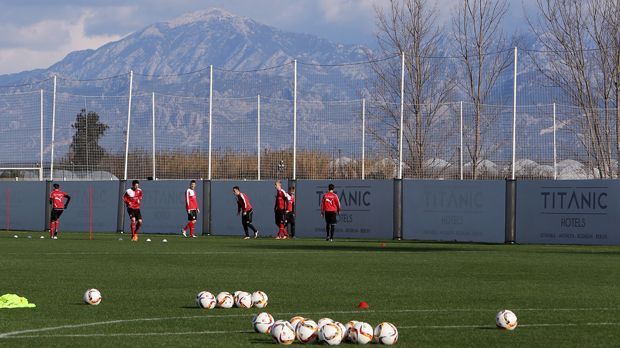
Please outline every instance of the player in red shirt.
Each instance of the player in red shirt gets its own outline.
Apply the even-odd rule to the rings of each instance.
[[[245,193],[241,192],[239,186],[233,186],[233,192],[236,197],[237,201],[237,215],[242,214],[242,223],[244,230],[245,235],[244,239],[250,239],[248,228],[252,229],[254,233],[254,238],[258,238],[258,230],[254,227],[252,223],[253,213],[253,209],[248,196]]]
[[[138,231],[142,224],[142,219],[140,209],[140,204],[143,197],[142,191],[139,187],[139,180],[132,180],[132,187],[128,189],[123,196],[123,200],[126,204],[128,213],[131,221],[131,225],[132,241],[138,241]]]
[[[289,194],[290,198],[288,201],[287,206],[287,210],[286,223],[289,228],[290,236],[291,238],[295,238],[295,187],[291,187],[290,186],[288,195]]]
[[[186,225],[182,230],[183,237],[188,237],[186,232],[189,228],[191,238],[196,238],[194,231],[197,216],[200,211],[198,207],[197,196],[195,190],[196,184],[196,180],[191,180],[189,188],[185,191],[185,205],[187,213],[188,221]]]
[[[326,224],[326,241],[333,241],[335,226],[337,222],[337,216],[340,212],[340,204],[338,196],[333,192],[335,188],[333,184],[329,184],[328,188],[328,192],[323,195],[321,201],[321,216],[325,218]]]
[[[49,202],[52,205],[52,209],[50,219],[50,239],[57,239],[57,234],[59,227],[59,219],[62,214],[69,204],[71,197],[66,193],[60,190],[60,185],[56,183],[53,185],[54,189],[50,194]]]
[[[280,179],[275,182],[276,193],[274,209],[275,215],[275,222],[279,229],[277,233],[276,239],[288,239],[288,234],[285,228],[288,203],[290,197],[287,192],[282,189]]]

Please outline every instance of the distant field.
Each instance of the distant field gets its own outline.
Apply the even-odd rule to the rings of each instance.
[[[248,240],[226,237],[203,237],[191,240],[173,236],[147,236],[154,241],[131,243],[127,235],[97,234],[92,242],[86,234],[63,234],[59,240],[38,239],[42,233],[10,233],[2,231],[0,235],[0,294],[16,293],[37,304],[37,309],[0,310],[0,347],[27,346],[173,347],[190,346],[217,347],[274,346],[269,337],[251,332],[251,318],[259,309],[202,310],[195,306],[194,295],[200,291],[264,290],[271,297],[267,310],[277,319],[288,319],[296,314],[312,318],[330,317],[338,321],[363,320],[375,325],[382,321],[390,321],[399,328],[401,346],[429,347],[554,346],[570,347],[619,346],[620,337],[620,247],[538,246],[418,243],[340,240],[330,243],[320,240],[302,239],[281,241],[270,239]],[[513,332],[504,332],[493,327],[496,311],[505,308],[513,310],[519,316],[519,327]],[[98,307],[81,304],[84,290],[93,287],[102,291],[103,301]],[[357,310],[357,304],[363,300],[369,302],[370,310]]]

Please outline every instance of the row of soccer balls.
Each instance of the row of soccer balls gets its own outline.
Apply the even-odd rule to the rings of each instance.
[[[207,309],[212,309],[216,307],[223,308],[232,308],[233,305],[239,308],[249,308],[253,307],[260,308],[265,308],[268,303],[268,298],[267,294],[261,291],[257,291],[251,294],[243,291],[236,291],[234,295],[227,292],[220,292],[216,297],[208,291],[201,291],[196,297],[196,302],[199,307]],[[96,305],[100,304],[102,297],[101,292],[96,289],[89,289],[85,292],[83,300],[84,299],[85,304]]]
[[[366,344],[372,341],[379,344],[392,345],[398,342],[398,330],[394,325],[388,322],[384,322],[378,325],[373,329],[371,325],[365,322],[357,321],[350,321],[345,325],[328,318],[323,318],[316,322],[310,319],[299,316],[292,317],[290,321],[280,320],[274,321],[273,316],[268,313],[264,312],[253,317],[252,323],[255,331],[261,333],[270,334],[275,343],[286,345],[291,345],[296,339],[299,343],[308,344],[317,341],[330,345],[337,345],[343,342],[348,341],[355,344]]]
[[[211,293],[207,291],[202,291],[196,295],[196,304],[201,308],[208,309],[212,309],[216,307],[221,308],[230,308],[234,307],[243,308],[249,308],[253,307],[260,308],[265,308],[268,304],[268,295],[262,291],[256,291],[250,294],[250,293],[243,291],[236,291],[232,294],[228,292],[219,292],[216,297]]]

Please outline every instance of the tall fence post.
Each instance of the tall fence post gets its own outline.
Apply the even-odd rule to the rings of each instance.
[[[511,175],[512,180],[515,180],[516,174],[516,127],[517,105],[517,70],[518,50],[516,46],[514,49],[514,64],[513,87],[513,124],[512,147],[512,177]]]
[[[297,61],[295,58],[294,63],[294,91],[293,100],[294,98],[293,107],[293,174],[292,179],[296,181],[297,157],[297,71],[298,73],[297,66]]]
[[[556,136],[556,132],[557,128],[556,127],[556,103],[553,103],[553,160],[554,176],[554,180],[557,180],[557,149]]]
[[[512,179],[506,179],[505,210],[505,243],[513,244],[516,240],[516,211],[517,189],[517,181]]]
[[[401,240],[403,235],[402,229],[403,223],[403,179],[394,179],[394,183],[393,188],[394,189],[393,196],[393,240]]]
[[[405,54],[406,53],[402,52],[401,59],[401,81],[400,100],[400,118],[399,141],[399,160],[398,179],[403,179],[403,151],[404,119],[404,94],[405,72]]]
[[[460,180],[464,180],[464,164],[463,162],[464,158],[463,156],[464,152],[463,145],[464,147],[463,126],[463,103],[461,100],[460,105],[460,147],[459,151],[460,161],[459,165],[460,169]]]
[[[125,205],[123,200],[123,196],[125,192],[126,180],[119,180],[118,196],[117,209],[117,232],[119,233],[123,233],[124,229],[124,218],[125,220],[124,209]]]
[[[57,76],[53,76],[53,92],[52,115],[52,123],[51,138],[50,171],[50,181],[53,180],[54,162],[55,139],[55,130],[56,108],[56,103],[57,81]]]
[[[366,104],[366,98],[362,99],[362,155],[361,153],[362,158],[361,179],[365,181],[365,132]]]
[[[152,177],[154,181],[156,178],[156,136],[155,129],[156,115],[155,102],[156,104],[155,98],[155,94],[153,91],[152,96]]]
[[[212,122],[213,88],[213,65],[210,65],[209,96],[209,122],[208,157],[208,180],[210,181],[212,177],[212,130],[213,126]]]
[[[131,116],[131,107],[132,99],[133,77],[133,71],[130,71],[129,92],[128,110],[127,117],[127,132],[125,142],[125,153],[124,174],[123,179],[127,181],[128,173],[128,161],[129,139],[130,134]]]
[[[259,94],[257,97],[257,180],[261,181],[261,98]]]
[[[202,231],[203,235],[211,236],[212,232],[212,222],[211,215],[212,209],[211,198],[212,180],[203,180],[203,204],[202,208],[203,216],[203,226],[202,224],[203,229]]]
[[[44,137],[43,130],[44,106],[44,102],[43,100],[44,96],[44,92],[42,88],[40,91],[40,160],[39,177],[39,181],[43,181],[43,135]]]

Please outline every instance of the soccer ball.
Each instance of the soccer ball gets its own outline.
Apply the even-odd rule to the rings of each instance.
[[[216,306],[216,302],[217,302],[215,297],[212,293],[205,291],[201,291],[196,297],[196,301],[197,305],[201,308],[208,309],[212,309]]]
[[[306,320],[306,318],[299,316],[295,316],[291,318],[289,322],[295,331],[297,328],[298,324],[305,320]]]
[[[239,308],[250,308],[252,307],[252,303],[251,294],[241,291],[243,292],[237,292],[235,296],[234,297],[235,306]]]
[[[299,323],[296,328],[295,331],[296,336],[300,343],[306,344],[314,342],[318,337],[318,328],[317,323],[312,320],[308,319],[309,320],[304,320]]]
[[[517,320],[517,316],[512,311],[508,310],[501,310],[496,316],[496,326],[501,329],[509,330],[513,330],[517,327],[518,323]]]
[[[261,291],[256,291],[251,295],[251,299],[254,307],[259,308],[265,308],[268,304],[268,298],[267,294]]]
[[[220,292],[217,296],[217,307],[222,308],[232,308],[234,303],[234,301],[233,297],[230,293],[226,292]]]
[[[343,340],[349,340],[349,335],[352,330],[354,326],[354,325],[358,323],[358,321],[353,320],[344,325],[345,327],[345,331],[343,332],[344,336]]]
[[[270,333],[271,329],[274,324],[274,318],[269,313],[263,312],[253,317],[253,326],[255,331],[259,333]]]
[[[90,289],[85,292],[83,300],[87,304],[93,305],[97,305],[101,303],[102,297],[100,291],[96,289]]]
[[[319,337],[319,341],[325,343],[329,345],[339,345],[342,341],[344,336],[343,335],[342,328],[338,324],[340,323],[327,323],[320,327],[318,337]]]
[[[373,340],[373,329],[371,325],[367,323],[363,322],[358,322],[349,330],[349,334],[348,336],[349,340],[353,343],[360,344],[367,344]]]
[[[347,328],[342,323],[338,322],[334,322],[333,324],[338,325],[341,330],[341,340],[344,341],[346,339],[347,335]]]
[[[293,343],[295,339],[295,333],[291,324],[285,321],[277,322],[272,326],[271,333],[272,338],[276,343],[284,345],[289,345]]]
[[[376,343],[387,345],[392,345],[397,343],[399,337],[397,328],[392,324],[388,322],[381,322],[374,330],[374,339]]]
[[[328,318],[322,318],[317,321],[318,328],[319,327],[320,328],[324,325],[328,323],[333,323],[334,321],[332,319]]]

